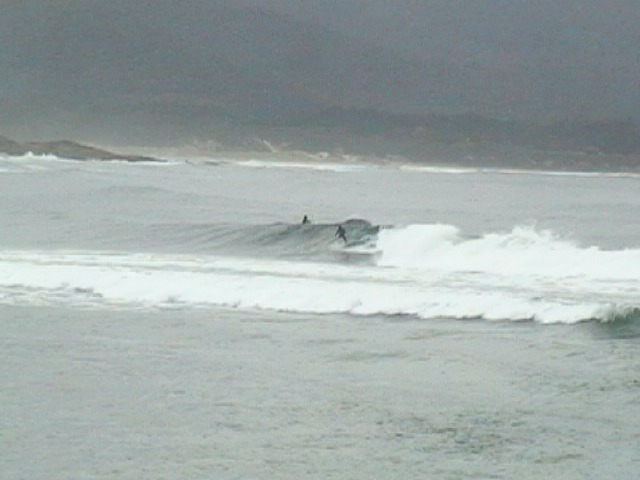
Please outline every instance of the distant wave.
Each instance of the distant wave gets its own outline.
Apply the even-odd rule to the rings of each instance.
[[[347,162],[329,161],[309,158],[302,161],[301,159],[281,160],[238,160],[234,162],[238,165],[246,167],[259,168],[277,168],[304,169],[321,171],[342,172],[348,172],[359,171],[368,168],[367,164],[362,163],[356,164]]]
[[[0,158],[5,160],[18,161],[32,161],[36,160],[43,161],[78,161],[80,160],[65,159],[52,154],[35,154],[31,152],[27,152],[26,154],[14,156],[0,153]]]
[[[23,155],[8,155],[0,152],[0,160],[15,164],[42,164],[48,162],[76,164],[81,164],[89,162],[110,163],[114,163],[141,166],[159,166],[178,165],[184,163],[177,161],[160,161],[152,159],[147,160],[143,159],[134,161],[124,155],[120,158],[116,157],[107,159],[101,158],[93,158],[89,157],[85,159],[69,158],[53,154],[41,154],[28,152]]]
[[[122,160],[116,157],[111,159],[75,159],[49,154],[35,154],[30,152],[24,155],[14,157],[0,152],[0,161],[28,163],[58,162],[73,163],[100,162],[126,164],[130,166],[148,165],[153,166],[171,166],[187,164],[199,165],[234,166],[250,168],[308,170],[320,172],[342,173],[346,174],[371,169],[397,169],[418,174],[435,174],[452,175],[483,174],[552,176],[596,178],[640,178],[640,172],[593,171],[570,171],[497,167],[472,167],[454,164],[448,165],[423,163],[394,159],[372,159],[351,157],[344,159],[331,160],[320,155],[311,155],[287,156],[283,159],[276,153],[269,159],[234,158],[229,156],[223,157],[192,157],[176,154],[169,160],[158,161],[153,159],[132,161],[124,154]],[[0,167],[0,172],[14,172]]]
[[[408,172],[442,174],[455,174],[459,175],[474,174],[484,174],[548,176],[571,177],[596,178],[640,178],[640,173],[636,172],[597,171],[536,169],[512,167],[473,167],[461,165],[437,165],[423,164],[415,162],[408,163],[400,163],[397,168]]]

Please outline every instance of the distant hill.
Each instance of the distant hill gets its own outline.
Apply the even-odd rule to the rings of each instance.
[[[425,164],[443,164],[484,168],[494,167],[551,170],[586,171],[640,172],[640,129],[632,120],[568,121],[541,123],[509,119],[500,119],[471,114],[449,115],[417,115],[395,114],[372,110],[332,108],[309,115],[296,116],[268,128],[253,126],[264,144],[278,151],[291,151],[328,152],[345,158],[358,157],[409,161]]]
[[[0,136],[0,153],[12,156],[21,156],[30,153],[36,155],[53,155],[62,159],[79,160],[100,160],[109,161],[114,160],[132,162],[160,162],[164,161],[151,157],[116,153],[71,141],[66,140],[43,142],[28,142],[20,143],[6,137]]]
[[[281,127],[322,131],[328,134],[345,134],[355,136],[377,136],[384,139],[424,145],[432,144],[449,145],[457,144],[480,148],[487,145],[509,145],[546,150],[579,151],[600,152],[610,154],[640,154],[640,127],[631,119],[617,119],[594,121],[567,121],[543,123],[513,119],[500,119],[474,114],[440,115],[420,115],[389,113],[371,109],[348,109],[333,107],[321,111],[289,118],[280,123]]]

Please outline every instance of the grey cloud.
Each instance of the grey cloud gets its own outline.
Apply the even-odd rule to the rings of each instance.
[[[334,106],[369,108],[399,112],[473,112],[495,116],[516,116],[533,118],[640,116],[640,99],[636,88],[640,81],[640,4],[631,1],[557,0],[397,1],[229,1],[55,0],[0,1],[0,89],[1,127],[20,121],[25,124],[61,122],[69,126],[107,123],[111,125],[150,124],[175,125],[187,130],[220,122],[269,121],[280,116]]]

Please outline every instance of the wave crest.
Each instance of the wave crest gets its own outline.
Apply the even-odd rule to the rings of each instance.
[[[539,231],[527,226],[515,226],[511,232],[486,234],[478,237],[463,237],[455,226],[437,225],[412,225],[402,228],[385,229],[381,231],[376,245],[379,255],[378,264],[382,266],[454,272],[472,272],[490,274],[537,277],[557,280],[567,278],[600,279],[627,281],[640,278],[640,249],[632,249],[613,251],[602,250],[597,247],[581,247],[570,241],[560,239],[550,231]]]

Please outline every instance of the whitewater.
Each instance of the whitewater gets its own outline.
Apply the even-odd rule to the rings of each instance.
[[[640,235],[640,178],[629,175],[502,171],[299,159],[201,161],[176,157],[166,164],[79,161],[32,156],[0,158],[0,339],[5,353],[0,404],[9,414],[2,422],[0,465],[10,478],[158,478],[271,478],[314,477],[545,478],[631,478],[640,468],[638,451],[640,407]],[[36,451],[45,453],[39,466],[27,461]],[[347,242],[335,235],[339,224],[345,229]],[[300,224],[306,214],[313,223]]]
[[[517,228],[507,234],[491,234],[475,239],[462,239],[454,227],[443,225],[413,225],[400,229],[388,228],[367,239],[364,247],[337,246],[328,228],[322,228],[315,240],[324,239],[329,249],[340,250],[342,254],[372,257],[368,263],[361,262],[354,265],[330,262],[272,259],[254,259],[200,255],[128,254],[109,252],[82,252],[5,251],[1,257],[0,303],[42,302],[104,306],[124,304],[149,308],[184,305],[266,309],[306,313],[349,313],[359,315],[414,315],[424,319],[442,318],[477,318],[493,320],[534,320],[545,323],[593,320],[610,321],[638,312],[638,279],[640,275],[640,250],[601,251],[596,248],[581,249],[528,229]],[[304,244],[303,229],[274,233],[279,236],[293,236],[299,245]],[[265,234],[266,242],[278,242]]]

